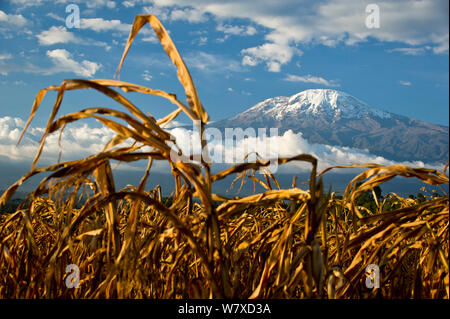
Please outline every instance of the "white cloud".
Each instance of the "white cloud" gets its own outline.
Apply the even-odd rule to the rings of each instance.
[[[27,83],[21,80],[17,80],[13,82],[14,85],[18,85],[20,86],[27,85]]]
[[[47,74],[51,74],[59,72],[69,72],[74,73],[78,75],[88,77],[92,77],[98,70],[102,66],[98,63],[85,60],[78,62],[72,59],[72,55],[65,49],[54,49],[56,50],[47,51],[47,56],[50,57],[54,64],[54,68],[47,71],[46,70]]]
[[[81,18],[80,25],[81,29],[91,30],[98,33],[103,32],[118,32],[121,34],[126,34],[128,35],[131,30],[132,26],[131,24],[122,23],[121,21],[116,19],[112,20],[106,20],[102,18]],[[139,36],[143,36],[142,41],[154,43],[158,42],[157,38],[153,31],[148,27],[143,27],[139,32]]]
[[[12,58],[12,55],[8,53],[0,53],[0,60],[12,59],[10,58]]]
[[[11,3],[17,5],[21,6],[21,9],[24,8],[32,6],[41,6],[39,5],[43,4],[43,0],[11,0]]]
[[[449,34],[447,31],[447,34],[444,34],[434,38],[436,39],[436,40],[439,44],[436,46],[432,47],[433,53],[438,54],[448,54],[449,52]]]
[[[152,34],[149,34],[143,38],[142,39],[143,42],[158,43],[159,43],[159,41],[155,34],[154,33],[150,33]]]
[[[348,147],[331,146],[322,144],[310,144],[304,137],[303,139],[301,132],[296,134],[289,130],[279,137],[275,137],[276,143],[278,143],[279,157],[288,157],[303,153],[311,154],[319,159],[319,170],[322,170],[328,167],[336,165],[346,165],[359,164],[374,163],[382,165],[393,165],[398,163],[414,167],[425,167],[424,163],[420,161],[408,162],[398,162],[387,159],[383,157],[372,154],[367,151]],[[301,164],[295,164],[292,167],[298,166],[300,167],[311,168],[307,165]]]
[[[182,20],[186,21],[190,23],[198,23],[207,21],[207,17],[200,11],[192,8],[186,8],[184,9],[176,9],[172,11],[170,16],[171,20]]]
[[[206,22],[208,19],[204,12],[190,5],[186,6],[178,6],[170,10],[162,6],[155,2],[146,0],[142,0],[142,4],[151,3],[152,5],[143,7],[143,14],[150,14],[154,15],[162,21],[170,20],[175,21],[177,20],[186,21],[190,23],[197,23]],[[137,1],[135,1],[123,3],[125,6],[130,7],[135,5]]]
[[[256,34],[257,32],[256,28],[252,26],[245,26],[227,25],[219,24],[215,30],[220,31],[226,34],[237,35],[246,36],[250,36]]]
[[[291,157],[300,154],[310,154],[319,159],[319,170],[336,165],[345,165],[375,163],[383,165],[393,165],[399,163],[370,153],[368,151],[346,147],[332,146],[321,144],[310,144],[302,135],[302,133],[293,133],[290,129],[281,136],[258,136],[238,138],[234,141],[234,145],[230,138],[227,142],[225,136],[220,135],[220,138],[209,139],[208,150],[210,155],[213,159],[213,163],[230,163],[242,161],[247,154],[256,152],[265,158]],[[193,134],[192,130],[184,128],[173,128],[170,132],[176,139],[177,144],[182,150],[185,155],[200,154],[200,144],[198,133]],[[279,167],[280,172],[291,173],[300,170],[310,171],[310,165],[299,163],[294,163]],[[414,167],[425,167],[424,163],[420,161],[412,162],[400,162],[402,164]],[[435,168],[439,167],[431,164],[426,167]],[[249,160],[255,160],[254,156]],[[344,172],[348,173],[348,169]]]
[[[292,82],[300,82],[317,84],[332,87],[336,87],[340,85],[338,84],[334,81],[327,80],[321,77],[309,75],[300,76],[298,75],[287,74],[286,78],[284,78],[285,81]]]
[[[143,7],[143,13],[146,14],[150,14],[154,15],[159,19],[163,21],[168,20],[170,16],[169,11],[168,9],[158,6],[155,5],[151,6],[147,6]]]
[[[244,56],[242,60],[242,63],[243,65],[256,66],[258,63],[256,59],[250,56]]]
[[[8,14],[1,10],[0,11],[0,23],[4,23],[10,26],[17,27],[24,27],[28,22],[21,14],[17,15],[12,14]]]
[[[408,55],[416,56],[425,54],[427,50],[428,50],[432,47],[422,47],[418,48],[396,48],[388,50],[386,51],[391,53],[394,52],[398,52],[403,54]]]
[[[89,12],[94,12],[94,8],[95,9],[106,7],[112,9],[116,7],[116,1],[106,0],[91,0],[87,1],[83,0],[38,0],[41,1],[45,1],[54,3],[55,2],[58,4],[64,4],[79,3],[88,8]],[[21,1],[27,1],[25,0],[18,0]],[[29,1],[33,1],[35,0],[31,0]],[[86,10],[83,12],[87,12]]]
[[[179,127],[189,127],[191,124],[175,120],[173,120],[169,122],[164,126],[165,129],[169,129]]]
[[[281,70],[281,63],[276,61],[270,60],[266,63],[268,70],[268,71],[273,72],[280,72]]]
[[[289,62],[292,58],[294,54],[301,55],[302,53],[301,51],[293,47],[276,43],[266,43],[259,46],[245,49],[240,52],[244,55],[242,62],[243,65],[247,65],[254,66],[262,62],[265,62],[267,67],[270,72],[280,72],[281,65]]]
[[[42,162],[49,164],[56,162],[61,149],[62,151],[62,160],[70,160],[79,159],[93,154],[101,150],[106,143],[114,136],[114,132],[106,128],[92,128],[85,124],[81,126],[76,126],[68,125],[65,129],[62,136],[61,143],[62,149],[59,146],[58,139],[60,135],[54,134],[50,135],[46,143],[42,157]],[[22,119],[9,117],[0,118],[0,155],[8,158],[11,160],[31,162],[35,155],[38,148],[38,142],[44,131],[44,128],[31,127],[27,132],[22,142],[16,147],[17,142],[25,123]]]
[[[116,6],[116,3],[113,1],[108,1],[106,4],[107,7],[112,9],[113,8],[117,7]]]
[[[104,0],[92,0],[85,2],[87,7],[90,8],[100,8],[105,6],[109,8],[113,8],[115,7],[115,3],[114,1]]]
[[[401,85],[406,86],[410,86],[413,84],[411,82],[407,81],[400,80],[399,83]]]
[[[47,46],[62,43],[74,43],[78,44],[87,45],[99,46],[104,47],[108,52],[111,48],[107,43],[86,38],[81,39],[77,37],[71,32],[67,31],[66,27],[62,26],[56,27],[58,26],[52,26],[49,30],[43,31],[39,34],[35,36],[39,39],[39,44],[42,45]]]
[[[281,136],[256,136],[237,139],[233,145],[230,140],[226,141],[224,136],[209,141],[208,149],[215,163],[222,163],[231,160],[237,162],[242,161],[246,154],[257,151],[263,158],[289,157],[304,153],[312,155],[319,159],[319,170],[336,165],[349,165],[354,164],[377,163],[383,165],[391,165],[399,163],[380,156],[374,155],[364,150],[319,144],[311,144],[299,133],[294,133],[289,130]],[[41,165],[47,165],[56,161],[61,150],[63,161],[79,159],[99,152],[108,141],[116,134],[106,127],[95,128],[84,124],[69,124],[62,134],[61,143],[58,142],[59,132],[48,136],[40,162]],[[30,127],[21,143],[16,147],[17,142],[25,123],[21,118],[0,117],[0,156],[19,162],[30,163],[36,153],[38,146],[38,142],[44,131],[42,127]],[[187,125],[176,121],[170,124],[167,129],[176,139],[177,145],[183,150],[184,154],[199,153],[198,148],[201,144],[197,133],[193,134],[192,130],[175,126]],[[290,173],[310,170],[310,165],[298,163],[293,163],[278,167],[278,172]],[[420,161],[400,163],[413,167],[423,167],[441,169],[438,165],[426,164]],[[167,171],[167,166],[158,165],[154,168],[162,172]],[[230,156],[232,151],[235,151],[235,157]],[[123,143],[128,145],[130,141]],[[343,173],[349,173],[346,169]],[[269,144],[271,149],[266,148]],[[146,146],[145,151],[149,150]]]
[[[237,72],[241,71],[241,66],[238,61],[233,60],[221,55],[216,54],[212,54],[200,51],[196,52],[187,53],[184,59],[188,67],[211,73],[219,72],[223,72],[230,71]]]
[[[51,12],[46,15],[46,16],[50,17],[56,20],[61,22],[65,22],[65,19],[59,16],[58,15]]]
[[[448,14],[449,4],[447,0],[380,0],[376,2],[380,9],[380,28],[366,28],[365,21],[367,15],[365,9],[368,2],[364,1],[344,0],[312,1],[284,0],[285,1],[261,0],[248,1],[232,0],[227,1],[217,0],[198,0],[194,2],[190,0],[152,0],[153,6],[166,11],[175,6],[190,6],[204,13],[209,13],[220,19],[238,18],[247,19],[269,30],[265,37],[267,43],[243,51],[253,58],[255,63],[264,63],[272,71],[278,71],[281,66],[289,62],[295,53],[296,45],[303,44],[311,45],[322,44],[328,46],[334,46],[339,44],[352,45],[366,41],[370,38],[383,42],[401,43],[416,46],[429,45],[433,53],[440,54],[448,54],[449,24]],[[281,50],[281,55],[278,50],[267,50],[268,46],[272,46]]]
[[[17,140],[20,136],[20,130],[24,125],[25,124],[23,120],[19,118],[12,118],[7,116],[7,117],[0,118],[0,141],[2,142],[6,142],[10,141],[12,142],[16,141],[17,143]]]
[[[151,81],[152,77],[150,74],[151,73],[147,70],[146,69],[142,75],[142,78],[146,81]]]
[[[208,37],[204,36],[200,36],[199,38],[194,38],[191,42],[192,44],[200,46],[204,46],[208,41]]]
[[[127,8],[134,7],[136,3],[136,1],[130,0],[126,0],[128,1],[123,1],[122,4],[124,6]]]
[[[62,43],[79,42],[73,33],[69,32],[64,26],[52,26],[49,30],[43,31],[38,35],[36,36],[38,39],[40,44],[43,45],[52,45],[58,43]]]
[[[206,37],[200,37],[198,40],[198,44],[201,46],[206,44],[208,40],[208,38]]]
[[[129,33],[131,29],[131,24],[124,24],[119,20],[106,20],[102,18],[82,18],[80,21],[80,25],[81,29],[88,29],[92,30],[96,32],[115,31],[121,31],[119,32]]]

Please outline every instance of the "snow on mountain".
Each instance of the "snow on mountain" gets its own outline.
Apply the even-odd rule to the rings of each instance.
[[[294,116],[310,115],[314,116],[321,115],[331,119],[337,119],[344,118],[349,119],[356,118],[360,119],[369,116],[375,116],[381,118],[391,118],[391,113],[373,108],[354,97],[344,92],[335,90],[325,89],[310,89],[296,94],[289,97],[277,97],[268,99],[247,110],[242,114],[264,113],[262,114],[281,120],[285,115]]]
[[[448,162],[449,146],[448,140],[449,134],[449,127],[428,123],[374,108],[354,97],[344,92],[327,89],[310,89],[293,95],[289,97],[282,96],[267,99],[241,113],[229,118],[215,122],[213,126],[220,129],[238,127],[245,128],[249,127],[258,128],[279,128],[279,135],[291,129],[295,133],[300,133],[310,143],[350,147],[369,151],[373,154],[396,160],[415,160],[444,163]],[[432,107],[432,105],[427,105],[423,107]]]

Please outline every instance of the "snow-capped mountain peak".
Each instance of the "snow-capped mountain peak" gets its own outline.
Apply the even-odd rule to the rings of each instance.
[[[354,97],[344,92],[330,89],[312,89],[303,91],[289,97],[277,97],[268,99],[256,105],[245,112],[246,113],[261,112],[265,115],[272,116],[277,119],[281,119],[287,115],[303,115],[318,116],[322,115],[331,119],[342,118],[362,118],[368,116],[374,116],[382,118],[391,118],[391,113],[373,108]]]
[[[232,117],[214,123],[214,127],[221,129],[230,128],[279,128],[279,134],[283,134],[290,129],[295,133],[301,132],[303,137],[307,139],[309,143],[313,143],[351,147],[359,149],[367,149],[372,153],[383,157],[400,161],[413,160],[446,163],[448,159],[449,146],[448,141],[449,131],[448,127],[431,124],[374,108],[354,97],[341,91],[325,89],[311,89],[293,95],[289,97],[283,96],[266,99],[247,110]]]

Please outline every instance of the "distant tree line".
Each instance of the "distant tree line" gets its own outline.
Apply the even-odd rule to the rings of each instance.
[[[3,214],[10,214],[15,212],[17,208],[23,200],[24,199],[10,199],[6,204],[6,205],[0,208],[0,213]]]
[[[355,204],[366,208],[372,212],[377,212],[378,208],[371,190],[369,190],[359,195],[355,201]],[[9,214],[15,212],[17,208],[23,200],[19,198],[9,200],[4,207],[0,208],[0,214]],[[393,210],[400,207],[396,198],[390,198],[386,200],[384,205],[385,209]],[[427,199],[423,193],[420,192],[415,195],[410,194],[408,198],[416,200],[420,203],[425,202]],[[382,194],[382,190],[378,185],[373,189],[378,202],[380,205],[384,198]],[[173,201],[171,197],[163,197],[163,203],[167,206],[171,206]],[[442,197],[443,195],[438,194],[435,190],[430,197]],[[78,202],[75,208],[81,208],[81,204]],[[221,202],[214,202],[214,206],[217,207]],[[333,196],[338,199],[342,199],[341,195]],[[355,185],[357,189],[362,183],[360,182]],[[288,207],[287,202],[284,206]],[[1,195],[4,192],[0,192]],[[362,211],[361,213],[366,214]]]

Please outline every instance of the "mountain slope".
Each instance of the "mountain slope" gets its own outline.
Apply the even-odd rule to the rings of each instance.
[[[346,93],[334,90],[316,89],[301,92],[289,97],[274,97],[259,103],[244,112],[225,120],[214,122],[213,126],[218,128],[233,127],[247,128],[274,127],[279,128],[279,135],[290,129],[296,132],[302,132],[304,137],[311,143],[345,146],[361,149],[368,149],[371,153],[395,160],[420,160],[426,162],[439,162],[444,164],[448,161],[449,147],[449,128],[412,119],[374,108]]]

